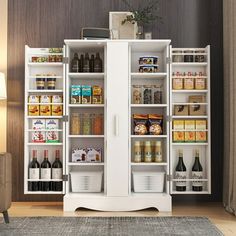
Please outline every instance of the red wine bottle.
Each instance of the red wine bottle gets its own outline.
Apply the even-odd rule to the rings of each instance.
[[[39,177],[40,171],[40,165],[37,160],[37,150],[33,150],[32,153],[33,155],[32,160],[29,165],[29,179],[33,181],[31,181],[29,181],[28,187],[29,191],[39,191],[40,189],[39,181],[40,175]],[[32,180],[36,180],[34,181]]]
[[[181,179],[177,181],[176,182],[176,191],[186,191],[186,180],[185,182],[186,176],[186,167],[183,160],[183,151],[181,150],[179,150],[179,160],[175,170],[175,179]]]
[[[60,160],[60,154],[59,150],[56,150],[55,160],[52,165],[52,191],[62,191],[62,181],[54,181],[56,180],[60,180],[58,179],[62,180],[62,164]]]
[[[42,163],[41,164],[41,180],[42,178],[41,187],[41,191],[50,191],[51,189],[51,164],[48,159],[48,150],[44,150],[44,159]]]
[[[192,179],[201,180],[203,177],[203,169],[199,159],[199,150],[196,150],[195,155],[195,160],[194,164],[192,168]],[[193,181],[192,184],[192,190],[195,191],[202,191],[203,187],[203,182],[201,181]]]

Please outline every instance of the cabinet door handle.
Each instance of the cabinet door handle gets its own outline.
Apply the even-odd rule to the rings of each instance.
[[[120,116],[116,115],[114,117],[115,128],[114,126],[115,130],[115,136],[119,136],[119,117]]]

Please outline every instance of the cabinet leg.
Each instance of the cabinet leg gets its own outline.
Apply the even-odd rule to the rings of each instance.
[[[9,219],[8,212],[6,211],[3,212],[3,218],[4,216],[5,223],[9,223]]]

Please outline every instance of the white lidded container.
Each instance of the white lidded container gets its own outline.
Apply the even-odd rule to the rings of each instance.
[[[165,172],[154,172],[134,171],[132,172],[133,176],[133,180],[134,192],[144,192],[142,193],[149,192],[156,192],[160,193],[164,191],[164,184]]]
[[[101,171],[72,171],[70,172],[71,182],[71,188],[72,192],[101,192],[102,188],[102,180],[103,172]]]

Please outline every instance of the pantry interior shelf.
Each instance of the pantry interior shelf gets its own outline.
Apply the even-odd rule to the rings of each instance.
[[[31,89],[27,91],[30,93],[61,93],[64,91],[60,89],[54,90],[37,90]]]
[[[176,103],[172,103],[172,105],[208,105],[208,103],[189,103],[180,102]]]
[[[42,119],[40,118],[45,119],[43,118],[48,119],[60,119],[64,117],[62,116],[28,116],[25,118],[36,119]]]
[[[167,73],[165,72],[149,73],[142,73],[136,72],[138,73],[131,73],[131,77],[134,79],[140,79],[147,78],[154,79],[159,78],[157,79],[165,78],[167,75]]]
[[[68,76],[73,79],[83,78],[92,79],[104,79],[104,73],[68,73]]]
[[[54,66],[63,66],[63,63],[61,62],[40,62],[42,63],[38,62],[30,62],[29,61],[28,66],[40,66],[38,67],[42,66],[40,67],[45,66],[49,66],[47,67]]]
[[[68,106],[73,108],[74,107],[84,107],[88,108],[99,107],[104,107],[104,104],[69,104]]]
[[[63,76],[59,76],[57,75],[53,76],[55,75],[51,76],[53,75],[49,76],[43,74],[39,74],[41,75],[37,75],[31,76],[33,75],[27,77],[31,79],[40,78],[59,78],[57,79],[63,78]],[[53,89],[52,91],[54,91]]]
[[[63,103],[27,103],[27,105],[63,105]]]
[[[198,115],[200,116],[172,116],[173,119],[201,119],[201,118],[205,119],[209,116],[204,115],[202,116]]]
[[[28,146],[61,146],[64,144],[62,143],[27,143]]]
[[[39,131],[44,132],[48,131],[61,132],[64,130],[60,129],[37,129],[39,130],[33,129],[29,129],[25,131],[30,132],[35,132]]]
[[[55,182],[64,181],[61,179],[27,179],[27,181],[34,182]]]
[[[200,192],[196,191],[172,191],[171,194],[195,194],[193,195],[198,194],[210,194],[210,192],[206,191],[198,191]]]
[[[173,141],[172,145],[177,146],[207,146],[208,144],[208,142],[202,143],[203,142],[190,143],[192,142],[186,143],[188,142],[178,143],[176,142],[175,144]]]
[[[69,138],[104,138],[104,135],[68,135]]]
[[[199,181],[208,182],[208,179],[181,179],[181,181],[187,181],[185,182],[195,181]],[[180,181],[180,179],[173,179],[171,180],[175,182]]]
[[[207,62],[174,62],[173,61],[172,66],[184,66],[182,67],[187,66],[191,66],[189,67],[194,66],[207,66],[208,65]]]
[[[129,106],[134,107],[144,107],[142,108],[149,107],[167,107],[167,104],[132,104]]]
[[[169,165],[165,162],[156,163],[155,161],[155,163],[153,162],[147,163],[149,162],[144,163],[146,162],[131,162],[131,165],[134,166],[165,166]]]
[[[51,56],[58,55],[63,55],[63,53],[57,53],[43,52],[32,52],[27,54],[32,56],[41,55],[43,56],[44,55],[49,56],[53,55]]]
[[[167,135],[131,135],[131,138],[167,138]]]
[[[102,162],[89,162],[83,163],[85,162],[81,163],[83,162],[76,163],[78,162],[69,162],[68,165],[71,166],[104,166],[104,163]]]
[[[206,93],[209,91],[207,90],[172,90],[173,93]]]
[[[172,129],[173,133],[174,131],[179,132],[188,131],[192,132],[193,131],[205,132],[209,131],[207,129],[203,130],[198,129],[200,130],[195,129],[189,130],[191,129],[175,129],[177,130]]]
[[[39,195],[48,194],[48,195],[55,194],[63,194],[63,192],[61,191],[56,192],[58,191],[25,191],[25,194],[37,194],[35,195],[41,194]]]

